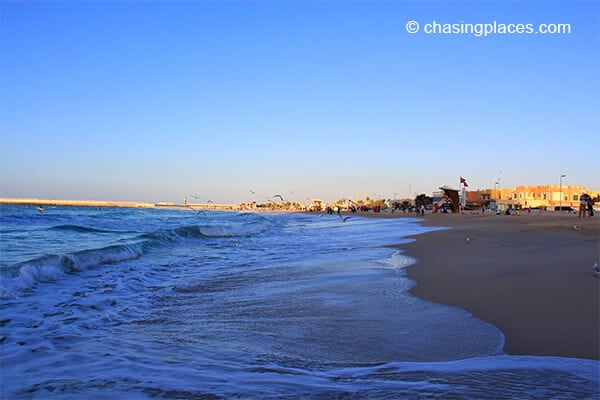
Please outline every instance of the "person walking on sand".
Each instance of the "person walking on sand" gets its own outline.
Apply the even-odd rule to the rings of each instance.
[[[587,198],[587,205],[589,216],[589,217],[593,217],[594,213],[593,206],[593,202],[591,196],[588,195]]]

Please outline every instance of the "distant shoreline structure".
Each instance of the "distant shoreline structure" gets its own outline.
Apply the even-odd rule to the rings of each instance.
[[[142,202],[128,201],[112,201],[90,200],[74,200],[52,199],[26,198],[0,198],[0,204],[15,205],[46,206],[63,206],[86,207],[113,207],[136,208],[154,208],[158,206],[155,204]]]
[[[34,198],[0,198],[0,204],[9,205],[20,205],[36,207],[43,206],[87,207],[94,208],[105,208],[109,207],[128,208],[165,209],[219,210],[228,211],[237,211],[248,209],[236,204],[221,204],[211,203],[201,204],[197,203],[184,205],[167,202],[152,203],[135,201],[113,201],[91,200],[46,199]]]

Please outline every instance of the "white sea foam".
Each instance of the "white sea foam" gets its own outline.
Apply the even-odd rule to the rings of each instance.
[[[379,260],[380,263],[389,267],[389,268],[402,270],[406,268],[411,265],[415,264],[417,260],[404,254],[403,250],[395,250],[389,258]]]

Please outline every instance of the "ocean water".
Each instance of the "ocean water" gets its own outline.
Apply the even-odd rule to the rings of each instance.
[[[413,283],[405,277],[405,267],[415,261],[396,250],[385,246],[410,240],[406,236],[441,228],[422,228],[416,219],[370,219],[355,217],[343,223],[334,215],[198,212],[191,210],[106,209],[51,207],[43,212],[22,206],[0,206],[0,399],[38,399],[125,398],[130,399],[303,398],[396,399],[447,398],[484,399],[513,398],[594,399],[600,397],[599,361],[555,357],[509,356],[502,353],[504,337],[498,329],[460,309],[424,301],[407,293]]]

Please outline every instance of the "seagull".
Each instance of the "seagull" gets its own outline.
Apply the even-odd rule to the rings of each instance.
[[[341,222],[347,222],[345,221],[349,219],[352,217],[348,216],[345,217],[340,214],[338,214],[339,218],[340,216]]]
[[[596,277],[600,276],[600,267],[597,262],[594,262],[594,264],[592,268]]]
[[[472,242],[474,239],[470,237],[467,237],[466,240],[468,243]]]
[[[274,198],[279,197],[283,203],[284,201],[284,200],[282,196],[278,194],[277,194],[273,196]]]
[[[581,229],[583,228],[581,228],[576,225],[573,226],[574,230],[579,231],[583,230]]]
[[[187,207],[193,210],[193,211],[197,211],[197,209],[195,209],[191,206],[190,205],[186,205],[186,207]],[[205,213],[203,210],[199,210],[198,215],[202,214],[206,214]]]

